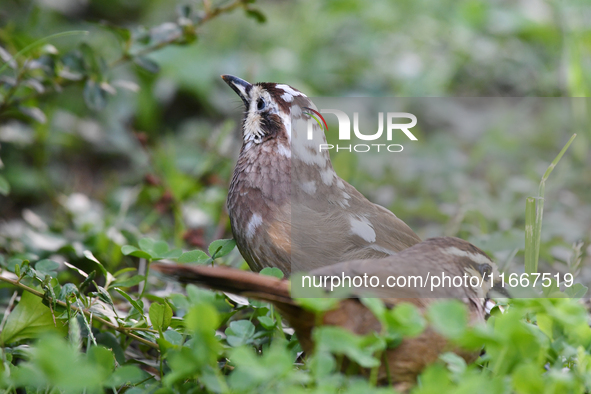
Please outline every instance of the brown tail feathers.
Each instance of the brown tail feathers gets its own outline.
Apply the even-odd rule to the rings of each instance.
[[[225,267],[212,267],[197,265],[191,265],[155,263],[150,266],[151,269],[160,272],[165,275],[176,278],[179,282],[198,284],[214,290],[222,291],[275,303],[294,305],[294,302],[290,295],[289,282],[272,277]]]

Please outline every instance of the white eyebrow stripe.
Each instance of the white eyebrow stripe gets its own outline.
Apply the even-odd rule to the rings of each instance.
[[[292,88],[288,85],[284,84],[278,84],[277,83],[276,88],[284,90],[285,92],[290,94],[293,96],[300,96],[307,97],[306,95]]]
[[[445,249],[444,248],[443,253],[450,255],[461,257],[466,257],[478,264],[487,264],[491,265],[492,261],[484,255],[478,253],[477,254],[462,250],[456,247],[449,247]]]

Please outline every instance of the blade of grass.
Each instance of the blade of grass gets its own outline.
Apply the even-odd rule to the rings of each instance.
[[[536,223],[536,198],[532,197],[526,197],[525,224],[525,273],[535,273],[537,270],[537,264],[535,260],[535,243],[534,230]]]
[[[544,202],[545,184],[550,175],[560,160],[575,138],[577,134],[573,134],[572,136],[552,162],[542,177],[539,188],[537,198],[528,197],[526,201],[526,230],[525,271],[529,273],[533,273],[537,272],[539,256],[541,233],[543,213]],[[537,199],[537,204],[535,220],[531,217],[533,205]],[[528,230],[533,223],[534,226],[528,243]]]

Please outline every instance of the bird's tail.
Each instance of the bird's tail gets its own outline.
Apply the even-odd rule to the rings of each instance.
[[[289,281],[245,271],[224,267],[211,267],[199,265],[154,263],[150,267],[150,269],[163,273],[164,275],[176,278],[178,281],[186,283],[194,283],[215,290],[226,292],[270,302],[274,304],[295,305],[294,301],[290,294]]]

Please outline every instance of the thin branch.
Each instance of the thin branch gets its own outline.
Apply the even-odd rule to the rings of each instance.
[[[130,328],[121,327],[117,326],[106,320],[93,314],[92,318],[111,328],[124,334],[144,344],[153,348],[158,349],[159,347],[156,343],[149,341],[134,334],[130,332]],[[44,293],[37,290],[29,287],[19,282],[0,275],[0,280],[11,284],[15,286],[31,293],[41,298],[44,298]],[[71,305],[71,309],[75,310],[84,314],[90,317],[91,312],[75,306]],[[56,299],[56,303],[63,307],[67,308],[67,303],[57,300]]]
[[[221,14],[229,12],[239,7],[245,7],[249,0],[238,0],[233,3],[231,3],[225,6],[215,8],[209,12],[197,23],[196,27],[200,26],[209,20],[216,17]]]
[[[249,0],[236,0],[236,1],[225,6],[215,8],[212,10],[204,3],[206,12],[204,17],[202,18],[194,25],[193,32],[208,21],[224,13],[230,12],[239,7],[245,7],[248,1]],[[134,54],[127,53],[123,54],[120,58],[114,61],[110,64],[110,68],[113,68],[119,65],[126,63],[134,57],[143,56],[158,50],[166,46],[174,43],[179,37],[172,37],[170,40],[163,41],[151,46],[146,47]]]
[[[121,327],[120,326],[121,330],[138,331],[144,331],[154,333],[158,333],[158,331],[156,330],[144,327]]]
[[[81,80],[66,80],[64,83],[52,89],[47,89],[41,93],[35,93],[19,99],[9,100],[5,98],[2,104],[0,102],[0,114],[5,113],[9,106],[17,106],[22,103],[51,93],[80,81]],[[201,26],[210,20],[222,14],[232,11],[237,8],[242,7],[246,8],[249,0],[237,0],[227,5],[215,8],[211,10],[206,10],[205,16],[198,21],[194,26],[194,31]],[[178,37],[144,48],[135,54],[125,53],[119,58],[109,64],[109,69],[126,63],[133,59],[133,57],[149,54],[175,42]],[[55,36],[68,35],[81,32],[70,32],[62,33]],[[55,37],[51,36],[38,41],[46,40]],[[20,86],[18,83],[15,88]]]
[[[0,331],[1,333],[11,312],[14,303],[18,294],[18,291],[14,291],[14,292],[9,302],[7,307],[3,318],[1,323],[0,324]]]

